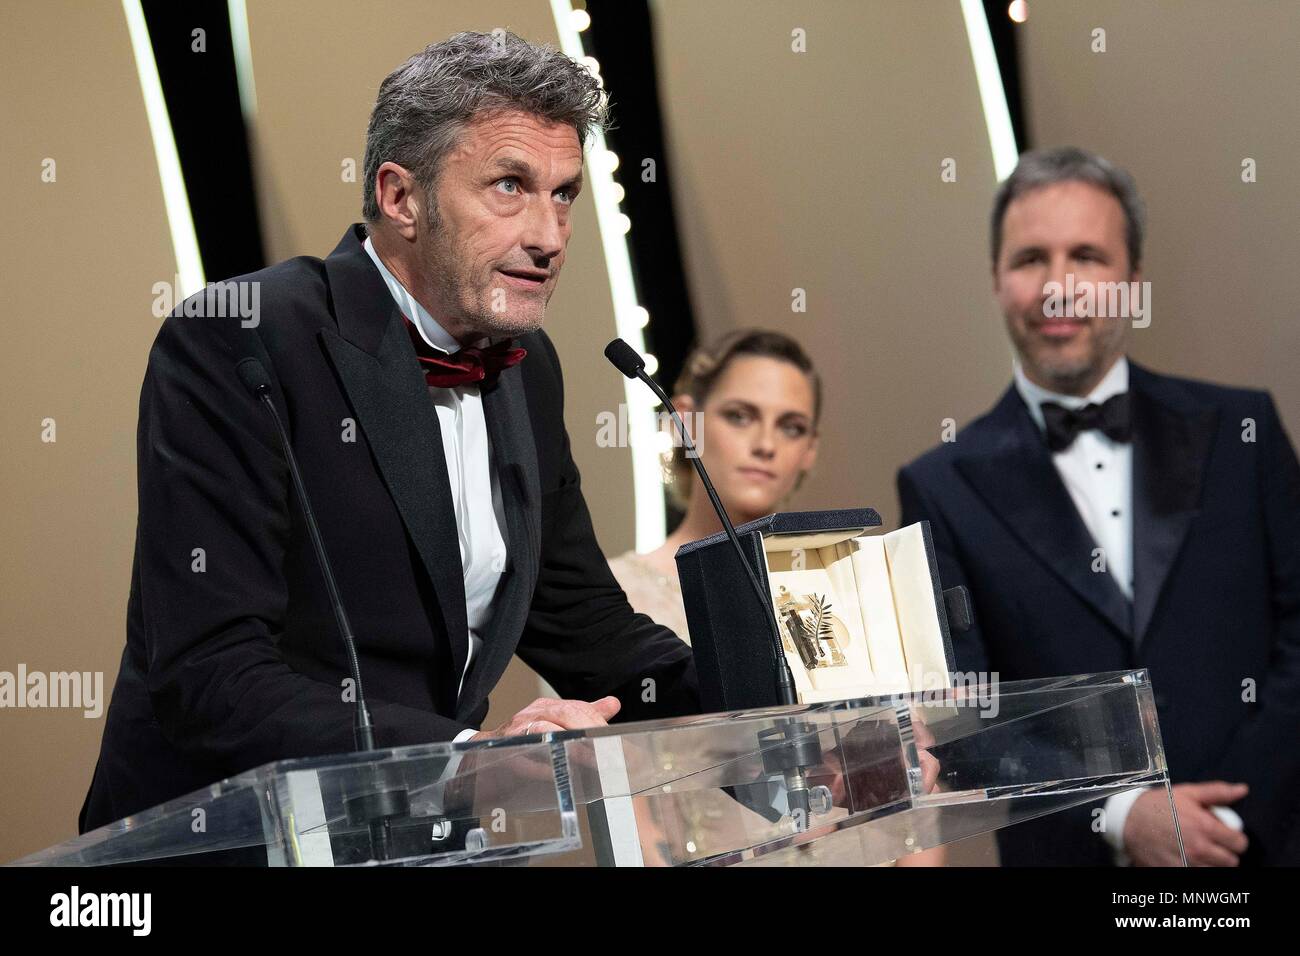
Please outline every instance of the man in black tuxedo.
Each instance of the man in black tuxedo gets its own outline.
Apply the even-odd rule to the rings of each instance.
[[[1103,283],[1139,283],[1144,213],[1130,177],[1097,155],[1068,148],[1027,153],[997,194],[992,221],[994,290],[1019,359],[1014,382],[991,411],[898,473],[903,523],[930,520],[944,584],[966,584],[974,601],[977,627],[953,638],[960,668],[1013,680],[1148,667],[1189,863],[1210,865],[1298,862],[1288,843],[1300,805],[1300,468],[1269,394],[1160,375],[1127,360],[1128,328],[1149,322],[1150,297],[1130,298],[1128,311],[1088,307],[1112,299]],[[1172,846],[1157,839],[1160,792],[1135,792],[1107,800],[1100,829],[1092,812],[1074,812],[1011,828],[999,840],[1005,864],[1173,863]]]
[[[199,294],[166,319],[151,352],[141,398],[138,440],[139,519],[125,647],[94,777],[79,823],[83,832],[267,761],[353,750],[353,706],[347,659],[272,419],[242,384],[235,364],[252,356],[269,374],[357,640],[359,663],[380,747],[522,734],[695,712],[700,705],[690,649],[669,631],[631,610],[598,548],[565,431],[560,361],[540,325],[566,255],[571,206],[581,189],[583,144],[605,120],[605,99],[592,75],[572,60],[509,35],[459,34],[414,56],[382,83],[367,136],[364,224],[350,227],[327,260],[299,257],[235,281],[257,284],[258,315],[225,317],[218,293]],[[566,698],[536,701],[495,730],[479,731],[490,693],[516,652]]]

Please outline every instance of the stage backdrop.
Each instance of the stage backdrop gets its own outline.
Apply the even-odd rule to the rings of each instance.
[[[1010,377],[1010,353],[990,293],[986,219],[995,175],[958,1],[659,0],[653,5],[669,153],[659,180],[675,199],[698,323],[707,336],[741,325],[768,325],[800,336],[826,376],[827,412],[822,460],[791,508],[873,505],[892,523],[896,467],[939,440],[945,418],[962,424],[988,407]],[[6,211],[0,289],[9,312],[2,362],[5,540],[0,562],[0,669],[101,671],[107,696],[121,652],[135,519],[134,430],[139,385],[155,330],[153,283],[172,281],[177,267],[122,6],[61,0],[11,2],[0,44],[6,69],[0,79],[0,201]],[[1295,126],[1279,113],[1300,99],[1291,54],[1300,33],[1300,9],[1290,4],[1090,5],[1034,1],[1022,35],[1031,132],[1043,143],[1075,142],[1102,150],[1134,171],[1151,207],[1148,276],[1155,283],[1154,324],[1139,336],[1135,355],[1158,368],[1272,388],[1289,423],[1300,395],[1290,367],[1297,343],[1287,296],[1267,280],[1289,273],[1297,249],[1284,214],[1296,207]],[[360,187],[340,175],[347,158],[361,165],[366,117],[380,79],[412,51],[459,30],[508,27],[533,40],[556,40],[546,0],[461,3],[249,0],[249,27],[258,101],[253,134],[268,255],[326,254],[359,211]],[[546,322],[565,362],[569,428],[602,545],[613,554],[633,544],[628,451],[596,447],[596,414],[618,408],[623,386],[599,354],[613,331],[609,292],[589,196],[579,201],[568,265]],[[72,836],[103,723],[74,711],[1,710],[0,862]],[[524,703],[539,690],[535,677],[516,668],[494,700],[494,719]],[[1242,159],[1258,160],[1258,183],[1240,182]],[[1107,53],[1090,52],[1091,30],[1107,28]],[[940,179],[946,159],[956,161],[956,182]],[[806,312],[791,311],[796,288],[806,295]],[[805,53],[792,51],[793,31],[803,31]],[[639,170],[641,157],[623,157],[624,170]]]
[[[1145,278],[1152,283],[1153,308],[1150,328],[1134,331],[1133,357],[1163,371],[1272,391],[1294,442],[1300,422],[1300,379],[1293,372],[1300,341],[1295,294],[1289,289],[1300,253],[1295,211],[1300,208],[1300,125],[1295,120],[1300,88],[1295,52],[1300,48],[1300,3],[1188,1],[1173,5],[1097,0],[1085,5],[1033,0],[1033,13],[1021,32],[1029,129],[1041,145],[1079,143],[1101,152],[1132,171],[1149,209]]]
[[[173,283],[176,266],[141,89],[121,4],[52,0],[7,3],[0,38],[0,203],[5,219],[0,234],[0,297],[4,310],[5,344],[0,350],[3,534],[0,550],[0,670],[101,672],[104,711],[123,645],[136,510],[134,432],[141,379],[159,321],[151,312],[155,282]],[[79,810],[98,751],[104,716],[85,718],[81,709],[0,709],[0,862],[75,835]]]

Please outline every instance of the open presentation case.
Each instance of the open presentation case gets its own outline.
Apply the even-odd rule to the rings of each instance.
[[[743,550],[768,592],[769,607],[760,609],[733,548],[723,532],[683,546],[676,556],[705,709],[724,710],[776,704],[770,628],[776,627],[794,678],[800,704],[949,687],[954,666],[950,629],[969,626],[969,605],[963,590],[945,594],[941,586],[928,522],[920,522],[886,533],[880,531],[881,519],[873,509],[776,513],[737,528]]]

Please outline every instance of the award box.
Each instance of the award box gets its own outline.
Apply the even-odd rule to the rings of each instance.
[[[742,550],[767,591],[768,606],[761,609],[731,543],[722,532],[680,547],[676,558],[704,706],[709,712],[776,705],[771,628],[776,625],[801,704],[950,687],[954,663],[950,629],[969,626],[969,603],[963,588],[945,594],[940,581],[928,521],[885,533],[875,509],[775,513],[736,528]]]

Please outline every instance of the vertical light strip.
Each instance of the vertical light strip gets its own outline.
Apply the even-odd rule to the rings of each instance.
[[[155,152],[176,263],[177,275],[181,287],[176,291],[179,298],[187,297],[204,287],[203,267],[173,134],[140,0],[122,0]]]
[[[246,123],[251,127],[256,115],[256,96],[246,0],[228,0],[228,15],[230,23],[234,59],[242,114]]]
[[[982,0],[961,0],[961,6],[975,70],[992,153],[996,181],[1001,182],[1014,170],[1018,157],[1008,106]]]
[[[624,378],[624,398],[627,409],[629,441],[633,467],[636,550],[643,552],[655,549],[663,543],[666,535],[666,521],[654,409],[657,403],[652,393],[638,381]],[[589,179],[612,296],[617,335],[638,351],[644,354],[645,346],[637,311],[638,305],[627,243],[619,223],[620,216],[612,173],[600,163],[588,161]],[[550,0],[562,52],[579,61],[585,54],[578,31],[572,25],[570,0]],[[602,157],[607,149],[603,134],[597,132],[593,138],[591,157]]]

